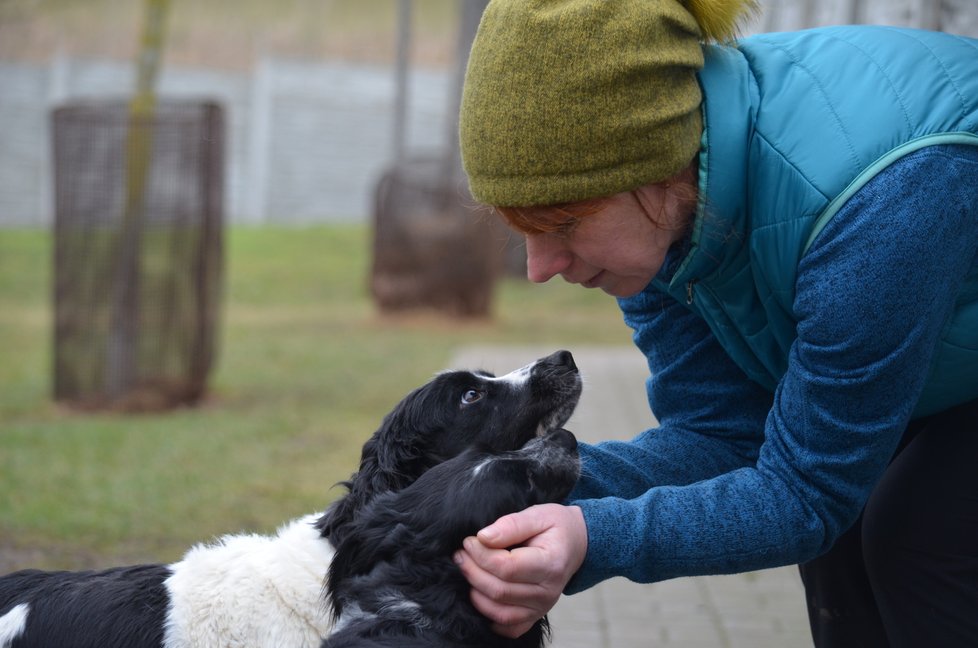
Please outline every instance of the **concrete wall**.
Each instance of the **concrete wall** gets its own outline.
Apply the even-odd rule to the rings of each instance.
[[[225,108],[228,133],[226,207],[230,220],[245,222],[361,219],[369,212],[370,194],[377,176],[392,157],[393,71],[387,68],[303,63],[264,59],[248,75],[205,70],[167,69],[160,79],[160,95],[169,97],[217,99]],[[133,83],[133,67],[122,63],[70,60],[55,56],[48,65],[0,63],[0,225],[45,224],[51,223],[50,109],[68,100],[124,96]],[[407,141],[409,151],[428,151],[443,148],[447,139],[448,71],[413,71],[410,78]]]

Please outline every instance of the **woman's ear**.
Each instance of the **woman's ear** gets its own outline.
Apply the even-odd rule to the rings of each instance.
[[[650,220],[661,229],[672,231],[685,231],[689,224],[697,203],[698,195],[697,176],[698,162],[694,159],[689,165],[673,176],[663,181],[642,185],[631,192]]]

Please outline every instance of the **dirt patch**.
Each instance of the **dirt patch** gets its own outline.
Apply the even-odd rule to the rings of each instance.
[[[81,549],[66,551],[62,548],[56,549],[49,547],[27,547],[14,544],[0,538],[0,574],[4,574],[22,569],[32,568],[43,569],[88,569],[96,567],[104,562],[102,557]]]
[[[114,566],[147,563],[168,562],[159,556],[151,555],[142,552],[122,550],[107,554],[99,552],[87,547],[46,544],[29,545],[14,541],[9,538],[0,537],[0,575],[23,569],[64,570],[77,570],[102,569]]]

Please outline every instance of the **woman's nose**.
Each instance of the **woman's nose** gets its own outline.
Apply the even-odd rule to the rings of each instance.
[[[542,283],[565,271],[574,259],[566,246],[552,236],[547,234],[526,235],[527,269],[527,278],[534,283]]]

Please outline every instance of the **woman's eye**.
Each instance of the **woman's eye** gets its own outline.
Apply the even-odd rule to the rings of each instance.
[[[479,391],[469,389],[462,395],[461,402],[466,405],[474,403],[482,399],[484,393]]]

